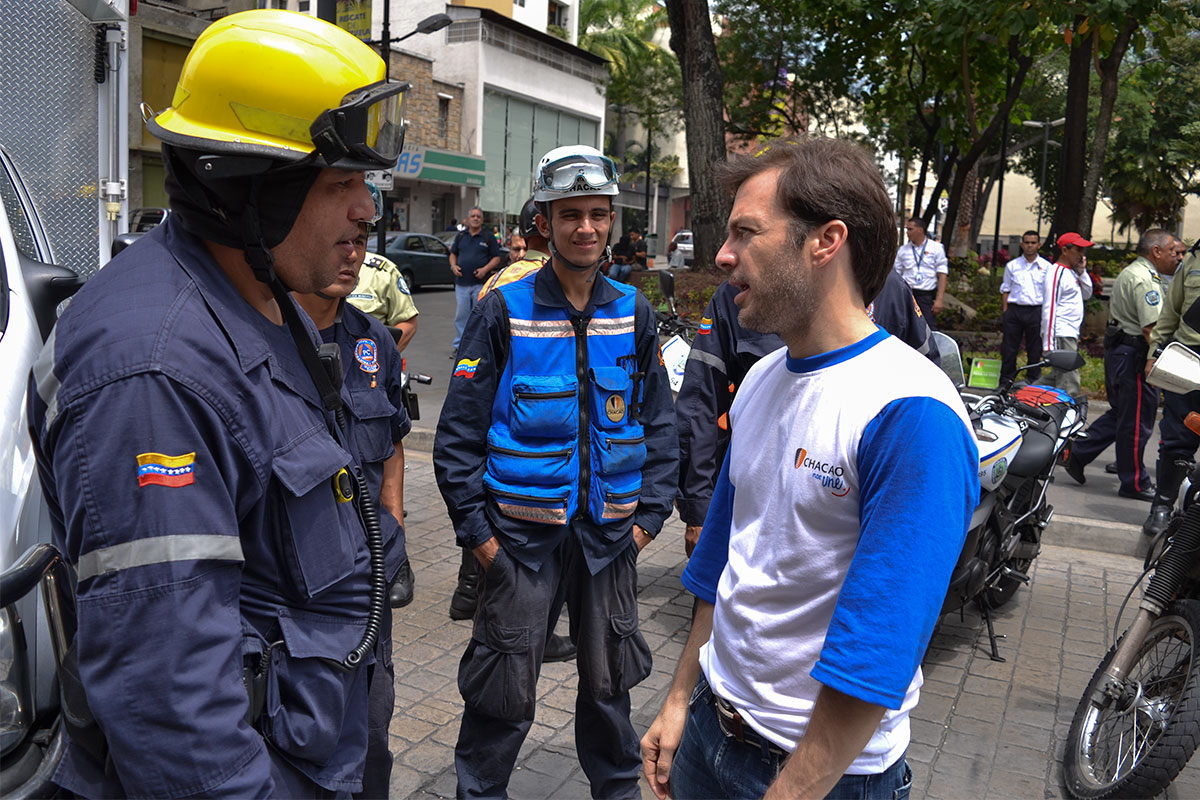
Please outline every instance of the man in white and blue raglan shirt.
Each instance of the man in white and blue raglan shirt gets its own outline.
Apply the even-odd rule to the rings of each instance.
[[[876,294],[890,267],[892,210],[877,170],[865,152],[845,140],[811,139],[730,161],[722,175],[735,197],[726,241],[716,260],[738,289],[739,323],[753,329],[779,333],[786,346],[759,360],[747,376],[730,409],[732,439],[701,536],[682,581],[698,597],[692,628],[665,705],[642,740],[644,770],[657,797],[907,797],[912,777],[904,758],[910,735],[908,713],[916,705],[922,680],[919,668],[979,494],[977,449],[963,405],[950,381],[929,361],[873,324],[862,314],[863,297]]]

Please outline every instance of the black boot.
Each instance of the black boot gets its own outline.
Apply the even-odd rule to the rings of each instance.
[[[414,600],[414,590],[415,582],[414,575],[409,562],[406,560],[399,571],[389,590],[389,601],[392,608],[397,609],[408,605]]]
[[[1188,473],[1189,465],[1186,461],[1164,460],[1160,458],[1156,468],[1157,490],[1149,515],[1143,526],[1143,533],[1148,536],[1156,536],[1163,532],[1168,526],[1181,483]]]
[[[458,584],[450,602],[449,616],[453,620],[464,620],[473,618],[478,602],[478,590],[482,569],[472,550],[462,547],[462,561],[458,575]]]

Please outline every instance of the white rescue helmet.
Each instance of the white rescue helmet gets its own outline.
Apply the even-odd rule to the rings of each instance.
[[[540,161],[535,179],[534,201],[538,203],[548,203],[555,200],[584,195],[615,196],[619,194],[618,184],[619,176],[615,163],[595,148],[584,145],[570,145],[555,148],[545,154]]]

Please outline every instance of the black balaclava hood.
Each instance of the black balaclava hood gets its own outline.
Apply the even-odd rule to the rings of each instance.
[[[261,259],[252,257],[253,250],[264,248],[268,251],[281,243],[292,229],[308,194],[320,173],[320,167],[308,160],[296,163],[242,156],[217,156],[165,144],[162,148],[166,175],[165,186],[172,212],[187,231],[196,237],[245,251],[259,281],[269,282],[274,275],[263,274]]]

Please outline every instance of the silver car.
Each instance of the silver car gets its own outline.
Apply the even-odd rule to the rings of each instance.
[[[40,488],[26,414],[26,388],[31,368],[54,323],[56,308],[83,283],[74,272],[54,265],[50,245],[30,197],[7,153],[0,147],[0,267],[0,395],[0,571],[0,765],[0,784],[6,797],[42,797],[55,793],[50,778],[62,754],[63,740],[55,675],[74,626],[73,588],[68,570],[51,542],[50,517]]]

